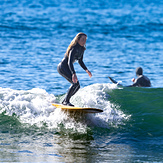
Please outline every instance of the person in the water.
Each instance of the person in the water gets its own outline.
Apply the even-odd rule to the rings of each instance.
[[[137,79],[133,78],[133,80],[132,78],[133,84],[128,86],[126,87],[151,87],[151,83],[148,77],[144,76],[143,73],[143,69],[141,67],[137,67],[136,70],[136,74],[138,77]],[[110,77],[108,77],[112,82],[118,85],[123,86],[120,84]]]
[[[136,70],[136,75],[139,77],[137,79],[133,78],[132,80],[134,83],[133,84],[128,86],[129,87],[137,87],[135,86],[142,87],[151,87],[151,83],[148,77],[144,75],[143,74],[143,69],[141,67],[137,67]]]
[[[67,93],[62,103],[63,105],[74,106],[74,105],[70,103],[70,98],[79,90],[80,86],[78,79],[76,75],[76,73],[74,69],[73,63],[76,61],[78,61],[78,62],[83,69],[88,73],[89,77],[92,77],[92,75],[90,71],[88,70],[83,61],[83,56],[84,52],[86,49],[86,43],[87,35],[84,33],[78,33],[74,38],[68,47],[64,57],[60,63],[59,64],[57,68],[58,71],[60,75],[61,75],[71,83],[71,85],[67,92]]]

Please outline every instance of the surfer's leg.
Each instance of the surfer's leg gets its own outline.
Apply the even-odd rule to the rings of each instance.
[[[75,82],[75,88],[72,94],[72,97],[80,88],[79,80],[76,84]]]
[[[73,84],[72,77],[72,75],[68,67],[62,67],[60,63],[57,68],[58,73],[62,76],[72,84]]]
[[[65,98],[62,103],[65,105],[68,105],[73,106],[70,102],[70,98],[79,90],[80,86],[79,82],[75,83],[73,83],[70,87],[67,93]]]
[[[65,97],[62,103],[62,104],[67,105],[73,106],[70,102],[70,98],[79,90],[80,86],[79,82],[75,83],[73,83],[72,79],[72,75],[69,69],[64,67],[61,68],[61,65],[58,65],[57,69],[60,75],[61,75],[66,79],[72,84],[69,88]]]

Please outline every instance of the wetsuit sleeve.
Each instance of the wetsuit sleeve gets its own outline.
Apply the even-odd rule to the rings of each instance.
[[[75,49],[72,49],[69,54],[68,61],[68,65],[70,70],[72,74],[75,74],[76,73],[74,69],[73,62],[75,54]]]
[[[139,79],[137,79],[136,82],[135,81],[132,85],[126,86],[129,87],[134,87],[139,86]]]
[[[83,55],[80,60],[78,62],[83,69],[86,70],[87,70],[87,68],[84,63],[83,60]]]

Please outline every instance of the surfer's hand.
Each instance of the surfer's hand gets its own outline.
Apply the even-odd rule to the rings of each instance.
[[[88,73],[88,74],[90,78],[92,77],[92,73],[88,70],[85,71]]]
[[[77,83],[78,80],[76,74],[74,74],[73,73],[72,78],[73,83]]]
[[[132,82],[135,82],[135,78],[134,79],[133,77]]]

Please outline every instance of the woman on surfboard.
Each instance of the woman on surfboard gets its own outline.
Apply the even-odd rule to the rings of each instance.
[[[76,75],[76,73],[74,69],[73,63],[76,61],[78,61],[78,62],[83,69],[88,73],[89,77],[92,77],[92,75],[90,71],[88,70],[83,61],[83,56],[84,52],[86,49],[86,43],[87,35],[84,33],[78,33],[75,37],[71,42],[67,49],[67,50],[64,57],[60,63],[59,64],[57,68],[58,71],[60,75],[61,75],[71,83],[71,85],[67,92],[67,93],[62,103],[63,105],[74,106],[74,105],[70,103],[70,98],[79,90],[80,86],[78,79]]]

